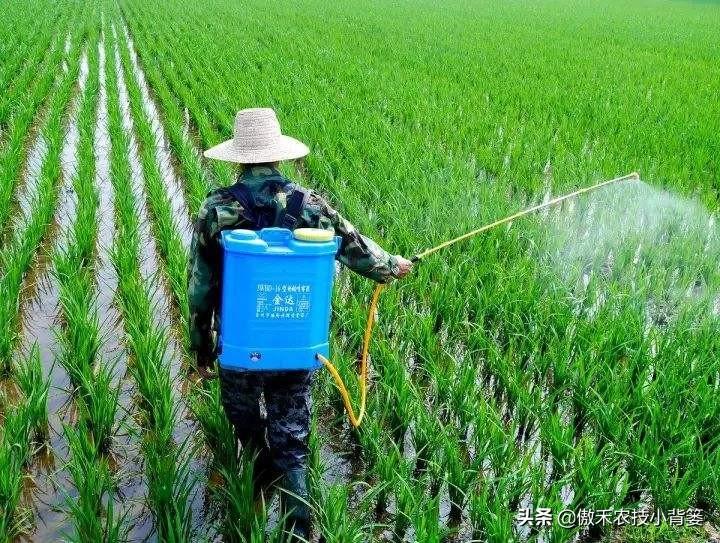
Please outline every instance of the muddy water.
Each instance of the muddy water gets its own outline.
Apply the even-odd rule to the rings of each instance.
[[[322,440],[320,447],[320,456],[324,468],[323,478],[326,484],[330,485],[335,484],[344,484],[350,481],[361,472],[361,467],[358,462],[354,461],[353,455],[344,451],[336,446],[332,446],[326,440]]]
[[[123,421],[112,447],[115,462],[120,472],[119,493],[115,500],[117,510],[127,514],[132,523],[129,534],[130,541],[142,541],[152,532],[152,521],[145,505],[146,485],[142,473],[142,460],[137,429],[133,427],[132,417],[134,385],[127,369],[128,357],[122,342],[121,316],[114,302],[118,281],[110,256],[116,229],[114,209],[114,193],[111,181],[110,162],[110,139],[108,125],[108,109],[105,70],[106,59],[104,39],[102,35],[98,47],[99,73],[99,85],[98,108],[94,137],[95,143],[96,177],[95,182],[98,189],[99,203],[98,262],[97,281],[98,295],[97,302],[102,342],[99,355],[104,362],[115,365],[116,384],[121,388],[119,416]]]
[[[119,374],[124,376],[126,365],[123,348],[119,341],[118,326],[120,322],[120,316],[113,302],[114,294],[117,288],[117,277],[110,259],[110,252],[116,230],[114,211],[114,196],[110,175],[110,143],[108,127],[107,92],[105,78],[105,56],[104,41],[99,42],[99,87],[98,108],[94,140],[96,167],[96,184],[99,196],[98,267],[98,308],[101,319],[101,329],[103,341],[100,354],[106,360],[117,360]]]
[[[75,114],[71,115],[63,147],[61,151],[61,167],[63,178],[63,184],[59,194],[58,209],[56,213],[56,221],[59,228],[58,232],[57,247],[63,247],[67,245],[68,235],[75,220],[77,202],[77,198],[71,182],[77,173],[77,154],[80,135],[77,122],[77,112],[82,94],[86,86],[88,77],[88,55],[86,50],[82,56],[80,62],[78,92],[73,107]]]
[[[129,161],[131,172],[131,178],[134,195],[137,203],[139,219],[139,227],[138,232],[141,239],[140,271],[143,278],[149,285],[157,285],[156,273],[160,262],[158,249],[151,232],[148,212],[145,195],[143,170],[139,156],[138,143],[135,135],[127,88],[123,77],[119,52],[116,46],[114,53],[117,71],[119,98],[124,130],[128,133],[129,147]],[[154,288],[154,294],[153,303],[158,309],[161,324],[168,325],[168,319],[166,310],[169,306],[165,293],[160,288]]]
[[[159,252],[150,227],[150,216],[148,211],[142,166],[139,157],[137,139],[135,135],[127,88],[122,71],[119,50],[117,46],[114,51],[117,69],[119,99],[124,128],[129,135],[129,157],[134,195],[136,200],[139,218],[139,232],[142,248],[140,267],[142,276],[147,284],[151,285],[152,299],[158,324],[170,332],[172,323],[170,321],[172,303],[160,275],[160,261]],[[197,434],[199,429],[196,422],[191,418],[189,409],[181,393],[182,380],[179,374],[182,360],[181,349],[173,335],[167,333],[168,343],[167,355],[170,362],[171,377],[175,394],[175,400],[178,406],[178,418],[174,434],[175,441],[179,444]],[[191,509],[193,513],[194,525],[199,525],[203,520],[205,515],[202,490],[200,485],[203,477],[198,477],[198,483],[191,494]],[[192,457],[190,466],[193,474],[200,475],[206,470],[205,460]],[[177,195],[182,199],[182,193],[178,190]]]
[[[87,82],[88,72],[87,51],[81,58],[77,93],[73,101],[67,129],[60,157],[62,178],[55,215],[55,222],[46,239],[55,239],[54,248],[47,245],[41,250],[46,253],[31,276],[37,278],[36,285],[26,285],[28,295],[24,295],[21,350],[26,357],[33,345],[37,345],[44,371],[51,378],[48,399],[48,412],[51,452],[30,468],[34,485],[32,492],[37,512],[37,518],[35,538],[41,540],[57,539],[67,527],[64,513],[60,510],[65,495],[72,487],[67,472],[61,468],[68,456],[67,444],[64,439],[62,426],[64,422],[70,422],[72,415],[69,378],[63,368],[55,362],[57,351],[55,338],[58,315],[58,284],[50,269],[51,264],[49,252],[67,246],[67,231],[74,222],[76,203],[72,188],[72,180],[76,172],[77,149],[79,138],[77,115],[79,104]],[[33,191],[33,184],[28,183],[28,193]]]
[[[71,34],[67,34],[64,46],[64,56],[62,66],[63,73],[67,73],[69,68],[67,58],[70,51],[71,43]]]
[[[155,137],[156,154],[160,171],[173,209],[174,226],[179,233],[185,247],[189,247],[191,230],[189,220],[189,211],[185,201],[181,185],[173,169],[169,143],[160,119],[159,111],[153,99],[144,73],[139,63],[133,41],[128,32],[127,28],[123,26],[123,35],[127,41],[134,74],[140,89],[143,100],[143,106],[145,113],[150,121]]]
[[[183,137],[198,159],[202,159],[202,152],[200,147],[197,143],[197,137],[193,132],[191,126],[191,117],[188,108],[183,107],[183,124],[182,131]],[[124,34],[127,41],[134,67],[136,67],[144,82],[144,86],[148,91],[148,96],[153,103],[151,90],[148,84],[137,54],[132,37],[129,32],[126,25],[123,25]],[[161,127],[160,115],[156,115]]]
[[[32,205],[37,196],[38,187],[43,163],[48,150],[46,141],[42,133],[39,132],[28,153],[26,165],[26,173],[24,177],[24,191],[18,198],[18,202],[21,212],[17,214],[12,223],[12,231],[16,233],[23,230],[23,225],[27,224],[32,213]]]

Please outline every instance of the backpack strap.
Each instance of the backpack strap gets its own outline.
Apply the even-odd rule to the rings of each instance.
[[[300,218],[306,201],[308,197],[308,191],[298,186],[295,186],[288,200],[280,226],[292,230],[296,228],[300,222]]]
[[[237,182],[224,188],[231,194],[234,199],[242,205],[245,210],[251,213],[254,207],[254,199],[247,185],[241,182]]]
[[[256,205],[255,200],[248,186],[240,181],[224,188],[236,201],[242,205],[246,213],[253,224],[254,229],[260,229],[271,225],[272,221],[270,217],[265,217],[266,213],[260,213]],[[289,183],[284,178],[277,178],[284,184],[286,189],[292,188],[279,226],[292,230],[296,228],[300,222],[303,209],[309,194],[307,190],[293,184]]]

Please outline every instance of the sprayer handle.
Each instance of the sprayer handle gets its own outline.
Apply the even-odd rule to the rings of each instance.
[[[417,255],[414,255],[409,259],[413,264],[417,263],[420,259],[421,258]]]

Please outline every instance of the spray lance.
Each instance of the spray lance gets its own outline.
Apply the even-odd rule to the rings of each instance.
[[[372,332],[377,313],[377,306],[380,295],[384,288],[385,284],[377,284],[373,292],[367,317],[363,340],[360,364],[360,372],[358,377],[360,398],[360,404],[358,414],[354,411],[348,390],[338,371],[329,359],[321,353],[316,354],[317,359],[327,368],[333,377],[341,394],[349,420],[353,427],[359,427],[365,414],[367,392],[368,362],[368,355]],[[601,182],[552,199],[548,201],[525,209],[485,225],[419,253],[411,258],[412,262],[417,263],[428,256],[453,245],[540,210],[551,207],[571,198],[594,191],[606,186],[624,181],[639,180],[639,175],[637,171],[623,176]]]

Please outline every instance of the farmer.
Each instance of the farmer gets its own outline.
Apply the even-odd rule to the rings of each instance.
[[[215,362],[222,263],[222,253],[218,235],[221,230],[234,228],[255,229],[272,226],[319,228],[332,231],[343,239],[336,258],[355,272],[382,284],[405,275],[413,268],[411,262],[400,256],[388,254],[374,242],[361,234],[317,193],[293,184],[277,170],[278,162],[305,157],[310,149],[299,141],[282,134],[274,111],[268,107],[240,110],[236,115],[233,138],[206,151],[205,157],[240,164],[236,184],[209,192],[195,223],[191,249],[189,275],[189,300],[191,348],[196,356],[198,371],[204,376],[210,375]],[[222,403],[243,448],[256,455],[256,490],[279,478],[283,488],[304,499],[308,497],[306,483],[311,401],[312,371],[249,372],[224,370],[219,368]],[[289,525],[296,535],[307,538],[310,526],[310,511],[305,503],[289,495],[283,501]],[[266,417],[261,417],[260,396],[264,393]]]

